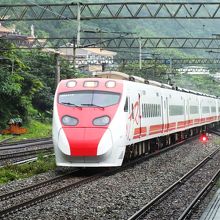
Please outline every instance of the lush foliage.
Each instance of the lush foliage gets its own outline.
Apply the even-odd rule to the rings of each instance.
[[[125,72],[131,75],[135,75],[149,80],[153,80],[158,81],[162,83],[167,83],[180,87],[204,93],[213,95],[218,96],[220,97],[220,89],[219,82],[214,80],[214,78],[210,75],[198,75],[180,74],[176,71],[172,71],[172,73],[167,73],[171,71],[165,67],[165,65],[158,64],[155,60],[155,64],[149,64],[143,63],[141,71],[139,68],[139,64],[138,62],[129,64],[125,66],[120,66],[120,71]]]
[[[0,168],[0,184],[6,183],[11,181],[25,178],[30,177],[34,175],[49,171],[50,170],[54,170],[56,165],[55,166],[54,156],[47,157],[43,157],[43,155],[39,155],[37,161],[20,165],[8,165],[8,166],[4,168]]]
[[[0,73],[0,128],[5,127],[9,118],[20,116],[27,122],[29,118],[32,118],[44,120],[50,118],[52,107],[53,96],[55,89],[55,59],[53,54],[37,51],[18,51],[9,50],[7,51],[0,51],[0,62],[1,66]],[[97,36],[101,39],[106,36],[116,37],[125,36],[181,36],[191,36],[209,37],[210,33],[215,33],[219,23],[212,20],[202,21],[189,20],[179,21],[175,19],[161,19],[149,20],[135,19],[133,20],[99,20],[81,21],[81,28],[84,30],[96,30],[97,28],[107,33],[97,32],[99,33],[81,33],[82,37],[90,37]],[[135,64],[130,64],[125,68],[121,66],[121,71],[131,74],[138,75],[148,79],[157,80],[163,82],[167,82],[168,78],[175,82],[182,87],[191,88],[213,94],[219,95],[219,86],[208,77],[202,77],[168,76],[163,65],[156,64],[152,65],[143,65],[143,70],[138,71],[138,63]],[[33,23],[35,27],[35,35],[39,37],[76,37],[77,26],[77,22],[72,20],[58,21],[23,21],[12,23],[6,22],[2,24],[8,27],[15,25],[17,30],[24,34],[30,35],[30,27]],[[195,57],[196,55],[200,57],[208,53],[200,51],[185,50],[184,52],[173,49],[159,49],[153,52],[160,56],[167,58],[171,57],[180,58]],[[62,59],[61,66],[61,78],[70,78],[79,76],[76,70],[66,61]],[[133,49],[131,52],[120,53],[118,57],[126,59],[131,58],[138,59],[138,49],[135,54]],[[36,5],[46,2],[43,0],[29,2],[25,0],[18,0],[15,2],[24,4],[31,3]],[[15,0],[1,0],[2,4],[14,4]],[[4,43],[4,48],[12,46],[7,44],[0,39],[0,48]],[[57,0],[49,0],[45,3],[61,3]],[[96,1],[87,0],[86,2],[106,2],[105,0],[94,0]],[[79,2],[75,1],[66,0],[62,3]],[[110,0],[108,2],[117,2],[114,0]],[[144,52],[152,52],[150,49]],[[128,32],[127,35],[121,32]]]
[[[51,117],[52,112],[53,96],[56,88],[55,77],[55,59],[53,54],[37,51],[30,51],[24,52],[17,50],[12,50],[12,45],[6,45],[6,42],[0,40],[0,48],[3,43],[5,48],[7,46],[8,50],[0,51],[1,62],[0,79],[0,128],[6,127],[8,119],[15,117],[21,117],[26,123],[30,118],[39,119],[44,121]],[[62,59],[61,62],[61,78],[73,78],[77,76],[77,71],[72,67],[70,63]]]
[[[213,80],[213,77],[209,76],[197,75],[188,75],[184,74],[182,75],[178,75],[174,76],[171,78],[174,84],[175,84],[183,88],[185,88],[209,94],[219,96],[220,98],[220,89],[219,82],[215,82],[217,81]]]
[[[217,185],[220,189],[220,180],[218,180]]]
[[[7,140],[7,142],[13,142],[19,140],[32,139],[39,138],[48,137],[52,136],[52,130],[51,119],[49,119],[45,118],[43,122],[41,122],[38,120],[33,120],[33,119],[28,121],[28,124],[24,124],[24,127],[27,128],[28,132],[26,134],[20,135],[1,135],[0,133],[0,141],[5,140]]]

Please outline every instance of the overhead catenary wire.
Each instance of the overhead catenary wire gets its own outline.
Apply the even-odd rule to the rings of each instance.
[[[43,7],[39,4],[29,0],[26,0],[26,2],[34,5],[40,8],[50,12],[60,17],[64,18],[63,22],[64,21],[67,22],[71,22],[72,24],[73,20],[68,18],[69,17],[66,17],[59,13],[51,12],[51,10],[47,8]],[[103,33],[107,33],[105,34],[110,33],[122,35],[124,34],[126,35],[129,33],[127,32],[123,32],[111,31],[103,29],[100,31]],[[85,30],[81,29],[81,32],[85,32]],[[85,25],[89,27],[91,26]],[[99,27],[96,28],[99,29]],[[78,33],[73,33],[76,34]],[[98,33],[100,33],[99,31]],[[80,5],[80,2],[79,3]]]

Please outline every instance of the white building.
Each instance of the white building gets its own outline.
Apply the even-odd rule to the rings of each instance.
[[[215,73],[217,74],[212,75],[213,77],[216,81],[220,81],[220,72]]]
[[[77,68],[81,68],[89,71],[92,72],[102,71],[103,65],[108,64],[113,64],[113,62],[114,56],[118,53],[110,51],[101,49],[102,48],[76,48],[75,55],[75,67]],[[73,61],[74,57],[74,52],[73,48],[62,48],[58,50],[61,52],[61,55],[71,61]]]
[[[178,69],[178,71],[180,74],[184,74],[197,75],[210,75],[210,72],[208,68],[207,67],[197,66],[189,66],[185,67]]]
[[[6,28],[3,26],[2,25],[0,22],[0,37],[7,36],[8,34],[12,34],[13,32],[13,30]]]

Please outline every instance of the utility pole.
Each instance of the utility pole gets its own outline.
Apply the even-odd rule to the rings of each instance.
[[[61,55],[57,52],[58,53],[55,53],[56,67],[55,73],[56,81],[56,85],[58,85],[60,81],[60,62],[59,55]]]
[[[142,67],[142,46],[141,37],[139,37],[139,68],[141,71]]]
[[[73,41],[73,66],[75,69],[76,63],[76,49],[75,38]]]
[[[81,25],[80,21],[81,19],[81,7],[79,1],[77,4],[77,47],[81,46],[80,45],[80,39]]]
[[[168,84],[171,85],[171,81],[170,74],[172,74],[172,59],[170,56],[170,67],[169,65],[170,68],[168,72]]]
[[[124,70],[126,64],[126,60],[124,59],[122,59],[122,70]]]

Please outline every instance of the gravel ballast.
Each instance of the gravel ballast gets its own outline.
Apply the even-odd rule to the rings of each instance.
[[[75,189],[49,200],[5,218],[6,219],[76,219],[97,219],[127,219],[137,211],[141,207],[155,197],[173,183],[186,173],[210,153],[217,148],[216,141],[219,137],[212,135],[209,141],[206,145],[201,144],[198,139],[182,146],[151,159],[117,174],[105,177]],[[37,177],[34,177],[27,180],[14,182],[0,188],[1,193],[6,192],[6,190],[20,188],[21,184],[29,183],[30,181],[35,182]],[[40,175],[42,179],[54,174],[50,174]]]

